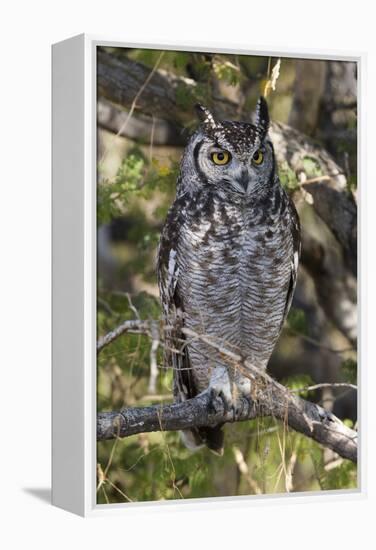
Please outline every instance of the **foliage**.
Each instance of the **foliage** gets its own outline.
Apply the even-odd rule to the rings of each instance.
[[[286,190],[288,192],[292,192],[299,188],[299,183],[295,172],[291,169],[286,161],[279,164],[278,173],[282,185]]]
[[[312,178],[317,177],[322,175],[322,171],[318,163],[314,158],[307,156],[303,158],[303,167],[306,174],[307,178]]]
[[[220,81],[223,81],[232,86],[234,86],[238,84],[242,75],[239,67],[228,59],[225,59],[221,56],[217,56],[213,58],[213,63],[212,65],[214,73]]]
[[[345,359],[342,364],[342,369],[343,375],[345,379],[348,383],[356,384],[357,382],[357,363],[354,359],[350,358]]]
[[[97,221],[98,225],[108,223],[115,218],[119,217],[124,214],[131,203],[138,198],[150,199],[154,191],[170,193],[175,184],[178,168],[177,163],[161,164],[154,159],[151,163],[138,147],[133,147],[121,163],[115,177],[112,181],[105,179],[98,184],[97,201]]]
[[[299,391],[299,395],[304,398],[307,398],[309,391],[303,389],[314,384],[314,382],[311,377],[307,374],[301,374],[292,376],[282,379],[282,383],[288,388],[294,391]]]

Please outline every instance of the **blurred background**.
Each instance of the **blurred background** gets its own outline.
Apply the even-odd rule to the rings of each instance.
[[[356,189],[357,185],[357,86],[356,63],[349,62],[114,48],[97,49],[98,117],[97,257],[98,265],[97,328],[99,338],[127,319],[161,319],[156,276],[156,248],[167,211],[174,198],[179,162],[187,138],[197,125],[193,106],[198,100],[212,109],[219,118],[249,120],[260,93],[266,94],[273,122],[269,132],[275,147],[281,182],[293,199],[301,217],[303,242],[301,264],[293,305],[269,366],[270,374],[294,390],[321,383],[357,383],[357,309],[356,305],[357,229]],[[98,503],[355,488],[357,483],[356,466],[276,421],[267,418],[225,426],[225,456],[217,457],[205,448],[193,454],[184,447],[177,432],[161,432],[137,435],[121,440],[97,442]],[[163,367],[162,345],[152,347],[151,338],[138,334],[124,334],[98,354],[98,411],[172,402],[172,371]],[[333,386],[300,392],[303,397],[322,404],[354,428],[357,420],[357,397],[355,389]],[[158,369],[156,381],[152,375],[155,361]]]

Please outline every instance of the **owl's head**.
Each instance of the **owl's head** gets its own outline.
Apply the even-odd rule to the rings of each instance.
[[[262,96],[257,103],[252,122],[223,121],[217,120],[207,108],[201,105],[197,105],[197,111],[201,124],[196,133],[192,136],[185,153],[182,166],[197,185],[205,185],[226,192],[226,195],[233,194],[239,197],[248,197],[265,194],[268,186],[274,182],[274,168],[275,164],[273,147],[267,136],[269,124],[269,117],[267,103]]]

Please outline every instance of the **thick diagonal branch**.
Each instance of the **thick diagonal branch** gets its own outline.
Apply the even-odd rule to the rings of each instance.
[[[318,405],[292,395],[282,386],[277,383],[266,387],[262,396],[258,396],[258,400],[251,403],[242,398],[240,406],[242,413],[236,421],[242,421],[264,416],[270,416],[285,422],[290,428],[301,433],[338,453],[342,457],[357,463],[357,433],[346,426],[337,418]],[[117,412],[102,412],[97,415],[97,440],[103,440],[118,437],[125,437],[139,433],[158,431],[172,431],[207,426],[211,426],[234,421],[232,413],[225,412],[219,401],[214,408],[211,403],[211,395],[207,392],[184,402],[167,405],[157,405],[145,407],[127,408]]]
[[[120,411],[99,413],[97,417],[97,440],[111,439],[117,437],[125,437],[139,433],[158,431],[169,431],[187,429],[194,427],[213,426],[223,423],[248,420],[264,416],[271,416],[284,422],[293,429],[311,438],[338,453],[342,457],[357,462],[357,432],[347,427],[335,416],[318,405],[302,399],[277,382],[265,372],[252,365],[249,361],[245,361],[237,354],[225,348],[221,343],[206,335],[202,335],[183,327],[184,334],[190,338],[203,340],[219,352],[232,368],[238,369],[252,380],[253,392],[252,399],[241,399],[237,407],[240,412],[235,419],[232,412],[225,411],[221,402],[216,402],[214,408],[210,392],[205,392],[187,401],[163,406],[159,405],[135,408],[127,408]],[[110,333],[111,337],[102,339],[110,342],[126,331],[135,330],[149,334],[149,321],[128,321]],[[98,352],[104,347],[98,346]]]

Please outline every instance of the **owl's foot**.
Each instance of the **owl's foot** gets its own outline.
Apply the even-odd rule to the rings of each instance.
[[[214,369],[210,381],[208,389],[211,397],[211,406],[216,414],[223,409],[226,415],[229,411],[234,410],[235,404],[232,392],[232,385],[226,368],[219,366]]]
[[[237,394],[236,404],[234,412],[234,420],[240,420],[246,418],[248,416],[252,402],[251,397],[251,380],[243,375],[238,375],[235,380],[236,396]]]
[[[227,368],[220,366],[214,369],[210,381],[209,386],[207,391],[210,393],[210,403],[214,413],[223,412],[227,415],[234,421],[246,418],[252,405],[251,392],[251,382],[249,378],[239,375],[233,383],[230,379]]]
[[[235,379],[235,383],[238,395],[245,397],[249,397],[251,394],[251,380],[247,377],[240,375],[239,377]]]
[[[251,397],[249,396],[243,395],[237,400],[236,405],[234,412],[234,421],[243,420],[247,419],[248,418],[251,411],[251,409],[253,405],[253,401]]]

